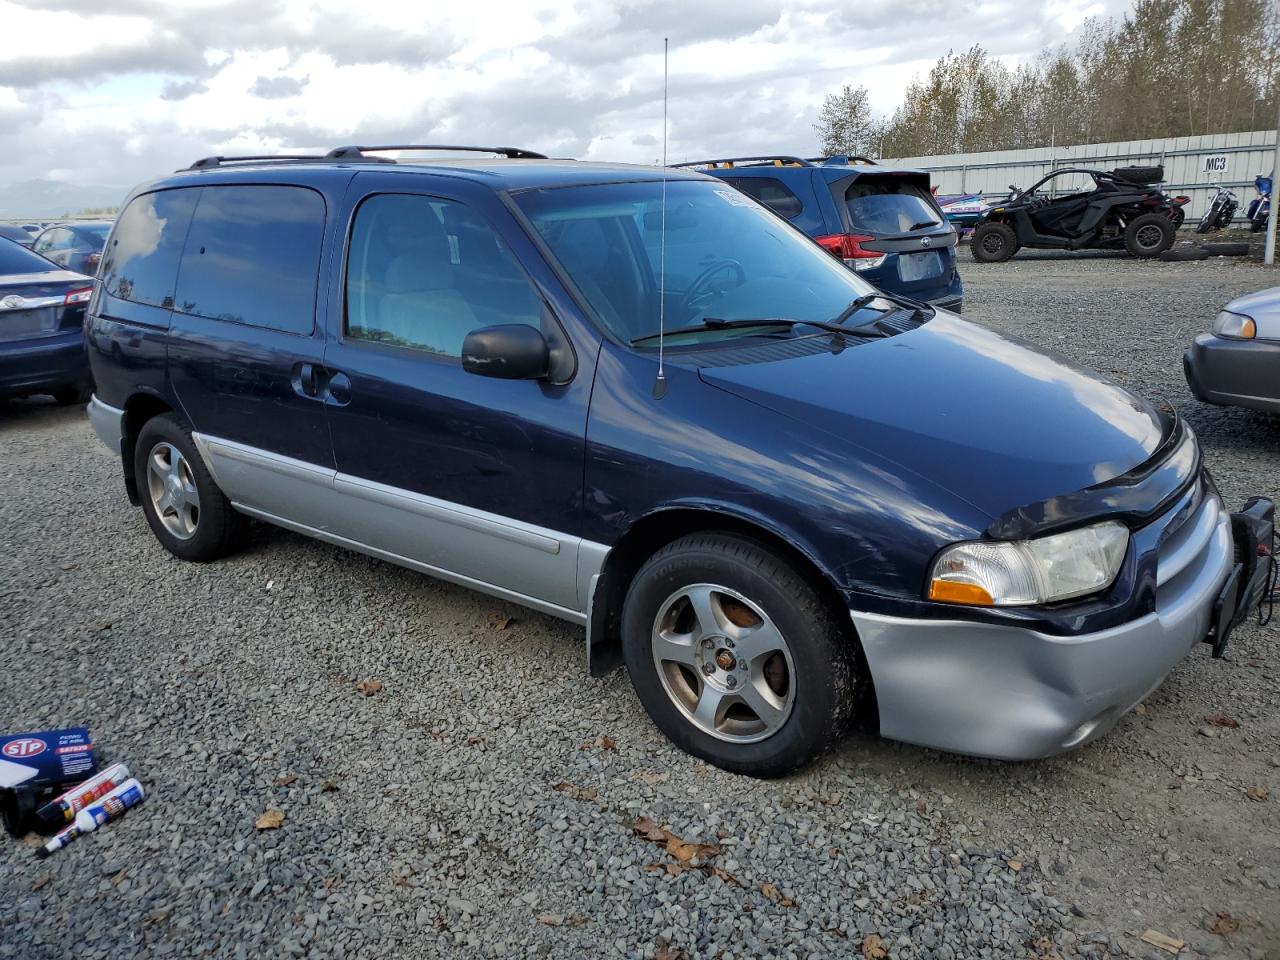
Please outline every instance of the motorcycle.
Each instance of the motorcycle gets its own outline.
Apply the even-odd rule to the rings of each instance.
[[[1251,232],[1259,232],[1265,229],[1269,218],[1272,186],[1272,176],[1264,176],[1260,175],[1255,178],[1255,188],[1258,195],[1249,205],[1246,215],[1250,223]]]
[[[1234,193],[1218,184],[1214,197],[1195,228],[1195,233],[1204,234],[1229,227],[1238,208],[1238,200]]]

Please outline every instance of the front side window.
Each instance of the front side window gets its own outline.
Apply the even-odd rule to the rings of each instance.
[[[313,330],[319,260],[324,231],[325,203],[320,194],[308,188],[282,185],[219,185],[204,188],[195,211],[182,260],[176,295],[176,308],[179,312],[299,334],[309,334]]]
[[[471,331],[497,324],[520,323],[541,326],[542,301],[502,241],[485,219],[462,203],[416,195],[383,194],[365,199],[356,212],[348,253],[345,336],[424,351],[443,357],[460,358],[464,339]]]
[[[864,176],[857,179],[846,190],[845,199],[853,230],[879,234],[897,234],[941,225],[943,220],[926,189],[897,177]]]
[[[157,307],[171,308],[179,261],[198,193],[198,189],[177,189],[142,195],[134,199],[120,216],[105,250],[100,274],[107,294],[127,300]]]
[[[727,184],[704,180],[667,182],[664,219],[662,182],[650,181],[526,190],[514,197],[556,259],[608,329],[621,340],[630,341],[652,336],[658,331],[660,274],[667,329],[696,325],[704,321],[779,318],[826,321],[841,313],[851,301],[874,289],[795,229]],[[750,330],[711,327],[672,342],[700,342],[750,334]]]

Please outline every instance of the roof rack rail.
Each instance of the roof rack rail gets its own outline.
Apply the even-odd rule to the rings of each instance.
[[[512,147],[496,147],[457,145],[408,144],[408,145],[357,145],[338,147],[328,153],[325,159],[355,161],[396,162],[390,158],[372,157],[366,156],[366,152],[415,150],[420,151],[460,151],[498,154],[511,159],[548,159],[545,155],[533,151]]]
[[[217,167],[225,163],[240,162],[283,161],[319,161],[325,159],[322,155],[314,154],[279,154],[275,155],[251,155],[229,156],[220,155],[207,157],[199,159],[184,169],[193,170]]]
[[[760,156],[733,157],[681,162],[670,166],[680,168],[708,166],[713,169],[718,167],[731,168],[739,162],[753,166],[784,166],[788,165],[803,166],[814,166],[812,162],[799,157],[787,155],[766,155]]]
[[[879,165],[877,160],[861,155],[850,154],[846,155],[835,155],[824,157],[819,157],[809,158],[810,162],[822,165],[854,165],[858,164]]]

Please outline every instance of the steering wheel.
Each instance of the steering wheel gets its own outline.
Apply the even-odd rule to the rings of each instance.
[[[678,304],[678,309],[683,312],[692,310],[696,301],[711,294],[715,291],[709,289],[704,291],[702,287],[708,287],[710,280],[720,273],[728,271],[734,275],[735,281],[732,286],[740,286],[746,282],[746,273],[740,262],[733,259],[722,259],[714,262],[700,273],[692,282]]]

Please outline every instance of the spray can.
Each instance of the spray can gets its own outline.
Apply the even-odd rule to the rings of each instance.
[[[73,822],[57,833],[44,844],[36,849],[36,857],[43,858],[50,856],[53,852],[66,846],[82,833]]]
[[[145,795],[142,787],[136,779],[130,778],[112,790],[98,801],[82,809],[76,814],[74,826],[82,833],[92,832],[99,826],[122,816],[126,810],[141,802]]]
[[[36,811],[36,816],[42,825],[50,829],[71,823],[81,809],[104,796],[131,777],[131,773],[125,764],[118,763],[65,792],[47,803]]]

